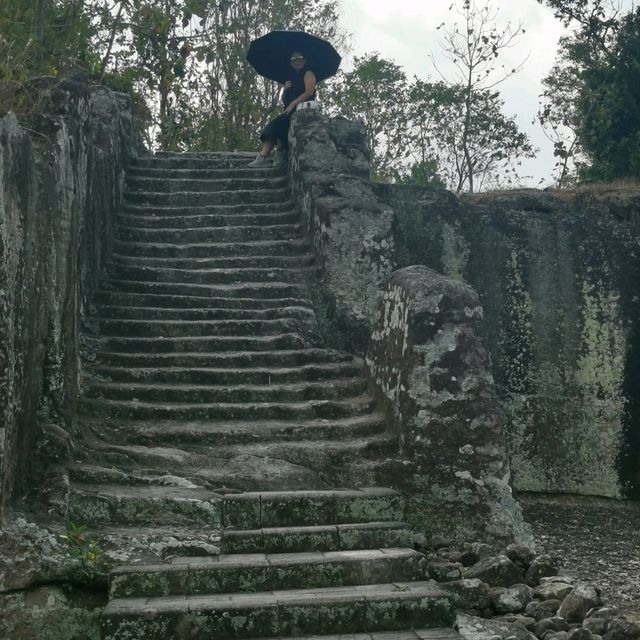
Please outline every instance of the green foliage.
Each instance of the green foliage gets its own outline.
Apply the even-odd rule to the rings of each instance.
[[[573,27],[572,34],[561,39],[557,61],[544,81],[545,89],[543,101],[538,117],[549,137],[554,143],[558,186],[569,186],[576,181],[608,180],[639,176],[638,153],[640,125],[638,115],[640,104],[636,87],[638,47],[638,9],[623,15],[619,3],[612,0],[538,0],[553,9],[556,16],[564,25]]]
[[[621,19],[610,53],[601,63],[585,69],[578,107],[582,117],[579,133],[581,143],[592,163],[581,171],[581,177],[588,181],[609,181],[621,178],[640,177],[640,68],[640,8]]]
[[[83,578],[89,580],[93,579],[96,575],[104,573],[110,569],[110,564],[104,553],[95,540],[87,535],[86,531],[86,527],[69,522],[66,533],[60,536],[61,539],[66,546],[70,556],[80,562],[80,570]]]
[[[416,78],[410,83],[401,67],[373,53],[366,56],[355,58],[353,71],[339,74],[332,85],[328,97],[333,110],[350,119],[360,120],[365,124],[373,179],[438,188],[446,185],[459,191],[463,188],[486,187],[515,180],[521,158],[533,156],[533,149],[526,135],[519,131],[514,119],[504,115],[502,100],[497,92],[443,81],[431,82]]]
[[[92,28],[91,17],[81,2],[69,0],[13,0],[0,4],[0,112],[11,110],[25,111],[37,108],[37,103],[25,88],[25,84],[35,76],[55,76],[72,69],[92,72],[96,67],[98,59],[91,46]]]
[[[3,65],[2,75],[6,76],[8,72],[7,66],[15,60],[20,62],[22,66],[11,69],[12,74],[25,78],[35,75],[56,75],[65,70],[72,69],[93,70],[98,60],[91,48],[91,39],[93,32],[90,13],[79,0],[11,0],[0,5],[0,51],[2,51]]]
[[[442,189],[447,186],[439,174],[438,164],[435,158],[423,161],[417,162],[411,165],[406,169],[397,173],[394,181],[398,184],[426,187],[434,189]]]
[[[444,27],[443,52],[453,65],[455,71],[448,76],[439,71],[443,81],[453,92],[445,102],[449,118],[456,118],[446,124],[447,131],[448,161],[455,171],[455,189],[473,191],[477,188],[476,178],[485,183],[491,178],[495,167],[501,165],[513,174],[521,156],[533,156],[533,150],[526,136],[518,131],[515,121],[504,116],[501,111],[503,104],[494,88],[510,76],[518,72],[524,61],[509,69],[497,62],[503,51],[512,47],[525,31],[522,24],[498,26],[498,12],[488,0],[479,5],[473,0],[462,0],[461,5],[451,4],[450,9],[456,12],[459,19],[451,27]],[[515,136],[511,144],[502,137],[508,133]],[[486,155],[486,159],[479,156],[479,152]]]
[[[0,5],[0,110],[21,110],[24,102],[20,97],[24,84],[36,75],[59,75],[70,69],[81,70],[91,80],[134,95],[147,144],[152,147],[164,149],[206,148],[212,150],[245,149],[255,145],[258,132],[268,118],[279,110],[280,86],[257,76],[247,63],[245,57],[250,41],[275,28],[305,29],[343,46],[346,38],[339,32],[337,24],[337,0],[222,0],[97,0],[91,3],[80,0],[13,0]]]
[[[407,115],[406,111],[407,91],[407,78],[402,68],[392,62],[379,57],[375,52],[365,56],[354,58],[354,70],[347,72],[341,72],[333,82],[325,98],[342,115],[347,118],[362,121],[366,126],[367,144],[371,165],[372,177],[380,179],[388,178],[402,169],[402,159],[407,156]]]
[[[517,170],[521,158],[533,156],[534,151],[526,135],[519,131],[514,119],[503,115],[504,104],[498,92],[487,90],[475,90],[469,98],[467,87],[451,85],[441,82],[432,83],[416,81],[411,89],[409,109],[415,140],[420,141],[422,150],[428,144],[447,183],[458,190],[464,185],[474,184],[475,188],[488,188],[504,182],[510,183],[517,179]]]

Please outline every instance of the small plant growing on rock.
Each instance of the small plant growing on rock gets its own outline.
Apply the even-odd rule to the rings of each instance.
[[[103,551],[95,540],[87,535],[85,526],[69,522],[66,533],[60,536],[68,551],[71,557],[79,562],[81,571],[83,578],[90,580],[105,572],[110,568],[110,564]]]

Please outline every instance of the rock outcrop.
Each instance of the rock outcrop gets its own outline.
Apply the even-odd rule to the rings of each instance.
[[[640,357],[640,299],[636,293],[640,274],[640,192],[635,187],[596,188],[567,192],[526,190],[480,194],[458,198],[449,192],[390,185],[376,185],[375,191],[394,212],[394,242],[397,268],[420,263],[475,288],[485,312],[483,331],[487,338],[494,377],[505,414],[505,432],[511,457],[514,487],[523,491],[561,492],[613,497],[640,496]]]
[[[24,488],[27,477],[34,481],[43,470],[33,450],[38,441],[46,459],[51,467],[68,456],[78,387],[79,335],[80,318],[100,276],[106,256],[111,252],[115,215],[119,208],[123,172],[130,158],[138,153],[140,146],[133,122],[131,99],[104,89],[61,81],[49,93],[49,114],[20,119],[10,113],[0,119],[0,515],[6,516],[8,503],[18,490]],[[48,483],[53,492],[58,479]]]
[[[494,544],[499,541],[531,542],[531,535],[523,521],[521,510],[511,494],[509,483],[509,465],[502,428],[502,417],[490,371],[488,356],[481,334],[482,310],[476,293],[468,286],[423,267],[406,267],[393,273],[384,292],[366,359],[373,385],[388,407],[400,444],[399,459],[387,461],[388,484],[404,491],[408,498],[411,523],[419,530],[430,535],[444,535],[459,542],[476,538]]]

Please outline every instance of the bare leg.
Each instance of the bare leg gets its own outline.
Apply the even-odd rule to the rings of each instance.
[[[269,154],[273,148],[275,143],[273,140],[267,140],[262,142],[260,150],[255,160],[247,165],[248,167],[253,168],[264,167],[271,164],[267,158]]]
[[[267,140],[262,143],[261,148],[259,152],[259,155],[263,157],[267,157],[274,147],[275,142],[271,140]]]

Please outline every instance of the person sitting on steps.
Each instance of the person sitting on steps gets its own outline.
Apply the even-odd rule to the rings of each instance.
[[[316,77],[313,71],[308,68],[304,55],[299,51],[293,51],[290,57],[290,65],[292,69],[291,79],[285,83],[282,95],[284,106],[283,112],[267,124],[260,135],[260,139],[262,143],[261,148],[255,160],[250,163],[248,167],[264,167],[269,165],[268,156],[277,143],[279,152],[272,167],[282,167],[287,164],[288,134],[291,115],[298,105],[306,101],[315,100],[316,82]]]

